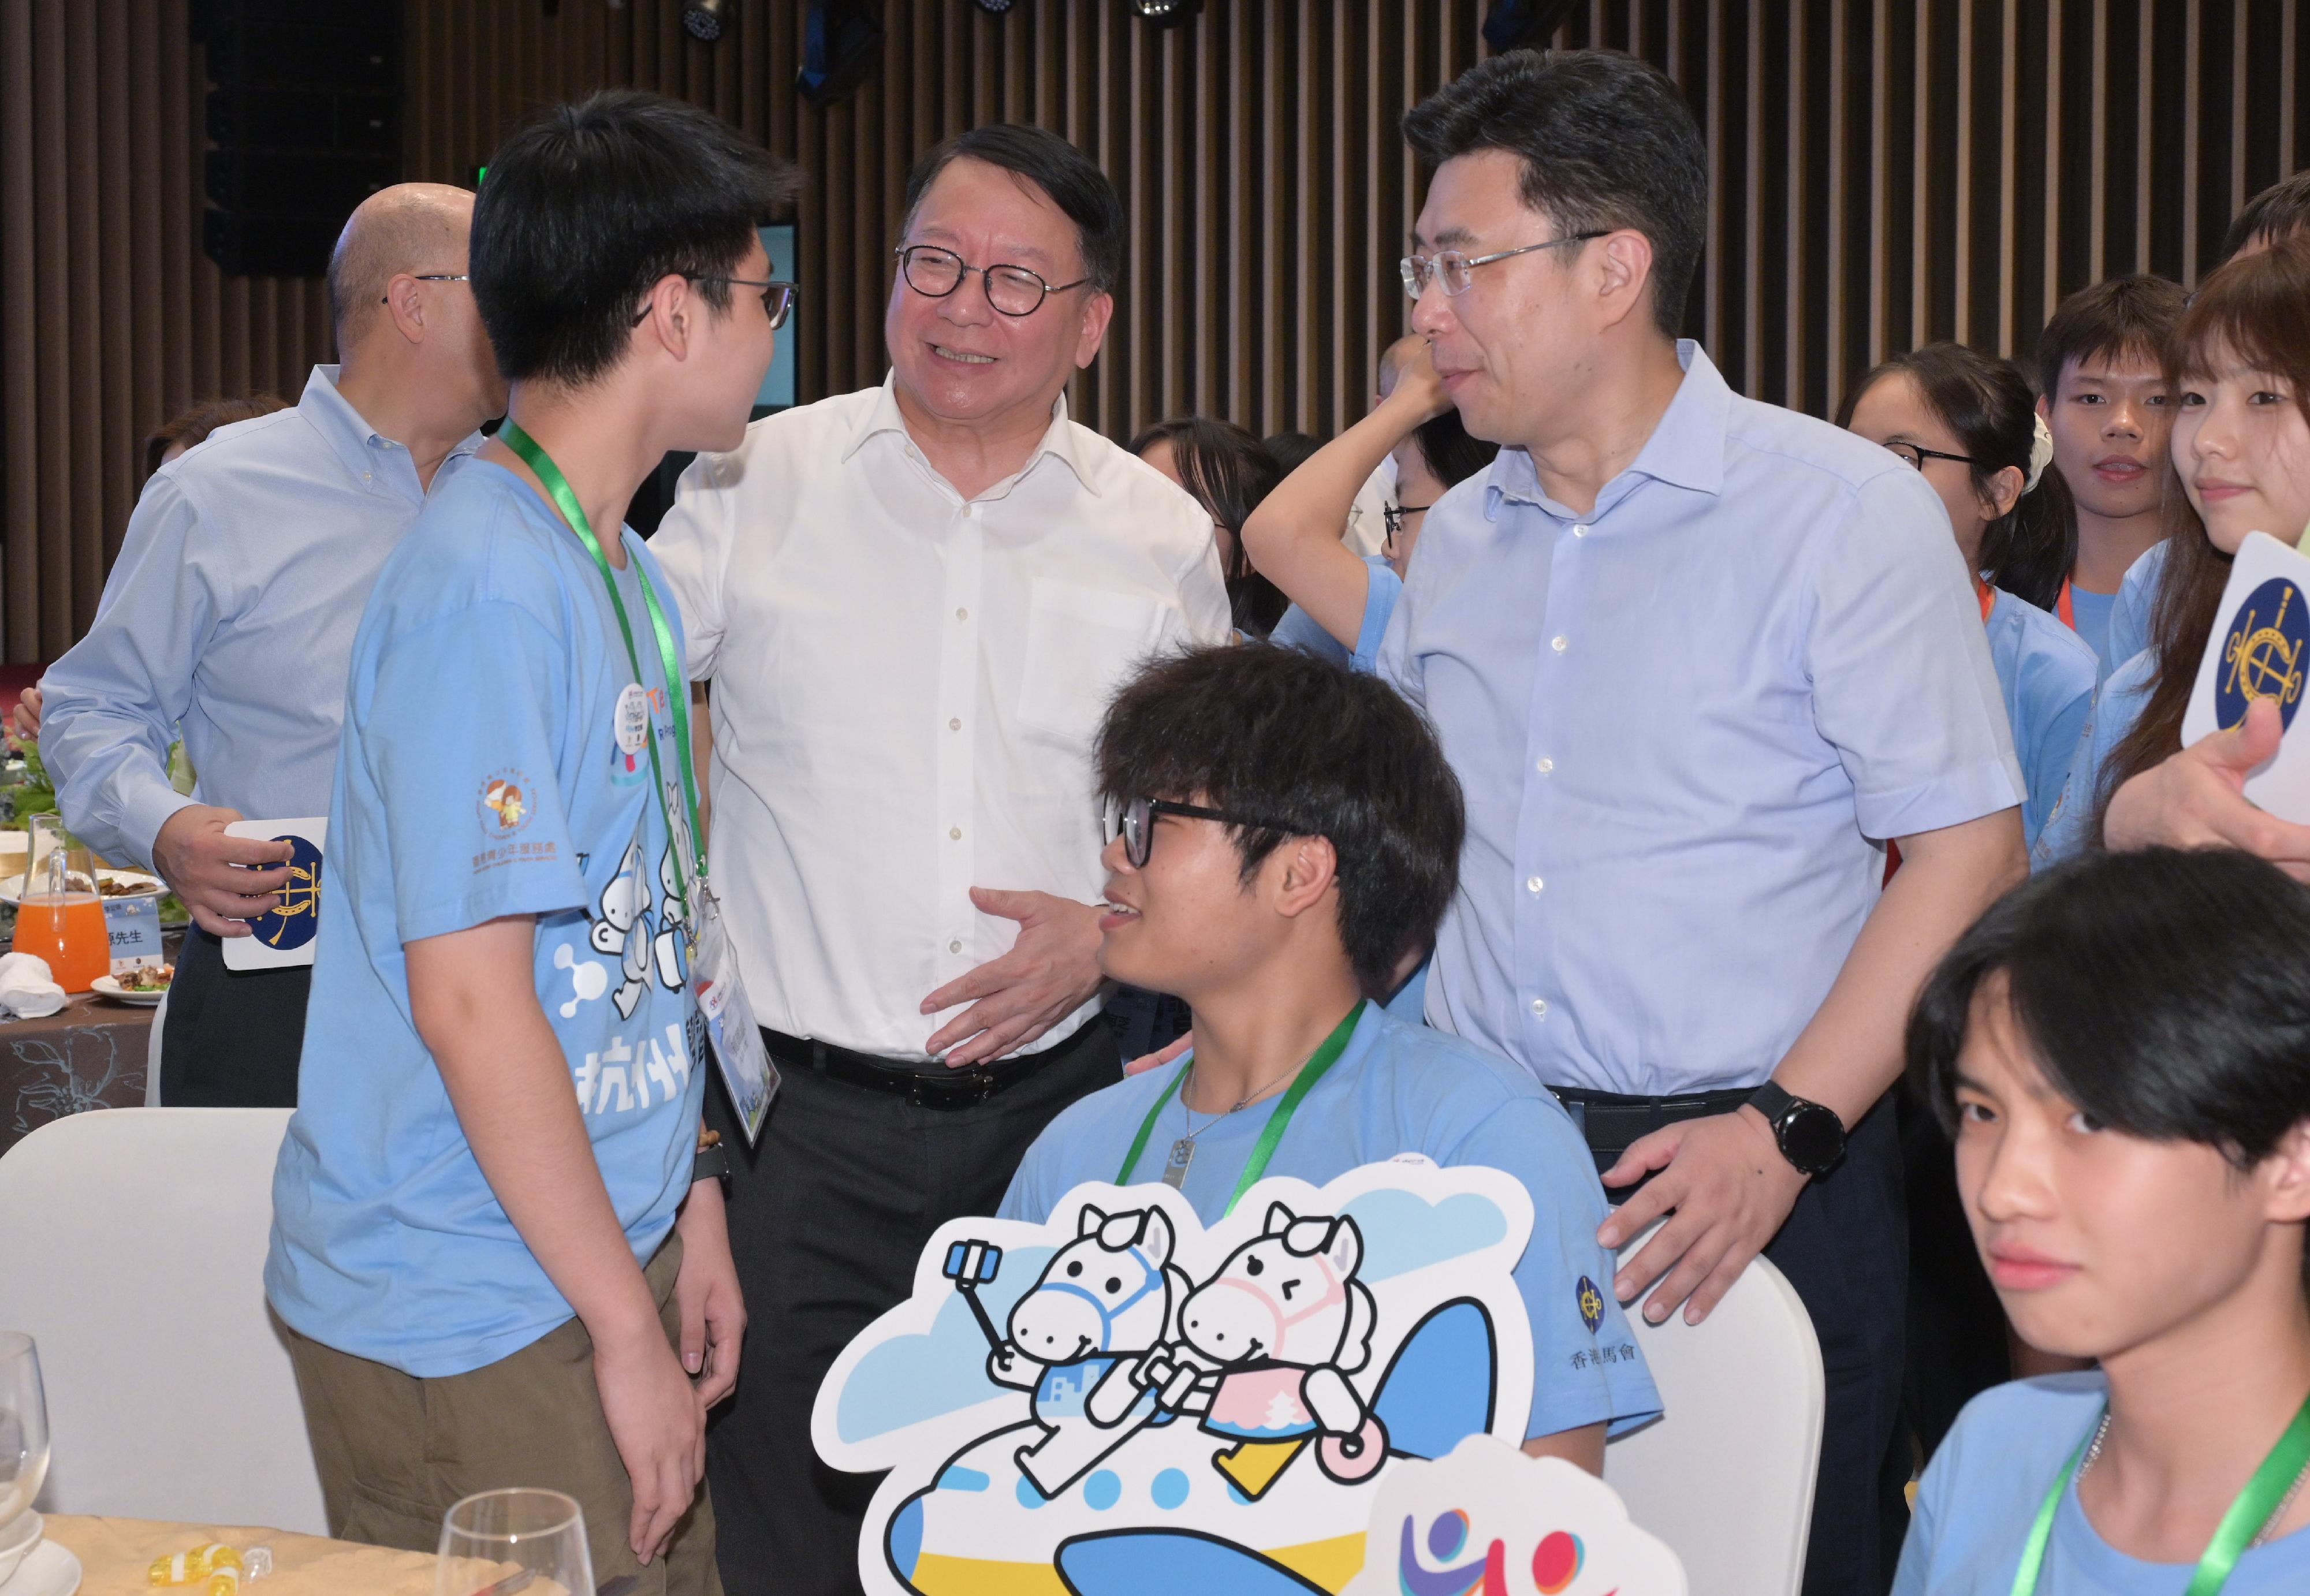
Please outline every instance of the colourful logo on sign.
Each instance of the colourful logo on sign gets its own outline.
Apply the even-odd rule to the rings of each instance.
[[[2263,698],[2277,701],[2283,726],[2289,727],[2300,703],[2305,680],[2305,644],[2310,640],[2310,604],[2292,581],[2276,577],[2258,585],[2233,616],[2223,642],[2221,671],[2216,681],[2215,707],[2218,724],[2226,729],[2241,723],[2251,703]]]
[[[1408,1515],[1402,1521],[1397,1584],[1402,1596],[1512,1596],[1504,1541],[1490,1540],[1481,1557],[1433,1570],[1424,1566],[1415,1547],[1415,1517]],[[1541,1537],[1531,1561],[1532,1589],[1541,1596],[1559,1596],[1577,1577],[1585,1561],[1585,1548],[1578,1536],[1560,1529]],[[1469,1514],[1454,1508],[1431,1520],[1425,1538],[1429,1557],[1446,1560],[1458,1557],[1467,1544]]]
[[[282,950],[296,950],[310,942],[317,931],[323,861],[319,850],[302,836],[289,835],[272,839],[290,844],[292,852],[287,864],[290,879],[279,893],[280,906],[248,922],[255,936],[266,946]]]
[[[1592,1279],[1584,1275],[1578,1279],[1576,1288],[1576,1297],[1578,1313],[1584,1326],[1592,1335],[1597,1331],[1604,1310],[1604,1301],[1601,1293]]]
[[[493,838],[508,838],[524,828],[531,816],[534,807],[528,778],[517,770],[509,768],[492,774],[484,784],[480,796],[479,813],[485,832]]]

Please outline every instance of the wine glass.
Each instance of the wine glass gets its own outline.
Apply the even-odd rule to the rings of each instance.
[[[436,1580],[436,1596],[593,1596],[595,1586],[583,1514],[577,1501],[561,1492],[531,1488],[508,1488],[475,1494],[456,1503],[444,1517]]]
[[[9,1524],[32,1505],[44,1480],[51,1454],[42,1380],[36,1347],[30,1336],[13,1331],[0,1331],[0,1525]]]

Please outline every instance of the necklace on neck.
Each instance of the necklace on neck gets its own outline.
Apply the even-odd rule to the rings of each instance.
[[[2310,1478],[2310,1460],[2295,1472],[2289,1486],[2266,1516],[2245,1549],[2260,1548],[2271,1540],[2278,1525],[2284,1521]],[[2112,1426],[2113,1413],[2106,1408],[2077,1467],[2075,1477],[2080,1486],[2101,1455]]]
[[[1179,1190],[1196,1151],[1196,1138],[1223,1120],[1266,1097],[1298,1072],[1303,1065],[1295,1065],[1259,1086],[1199,1127],[1194,1123],[1194,1111],[1187,1105],[1186,1088],[1191,1084],[1194,1066],[1191,1061],[1180,1091],[1180,1106],[1189,1129],[1174,1142],[1163,1173],[1163,1181]]]

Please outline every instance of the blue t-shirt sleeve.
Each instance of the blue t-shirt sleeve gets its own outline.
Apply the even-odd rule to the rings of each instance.
[[[1286,611],[1269,635],[1269,642],[1292,647],[1342,664],[1350,663],[1350,653],[1303,609],[1295,603]]]
[[[1397,602],[1402,591],[1402,582],[1384,557],[1368,557],[1365,561],[1368,573],[1367,596],[1359,638],[1351,660],[1351,668],[1361,673],[1376,672],[1380,647]]]
[[[527,609],[508,601],[482,601],[380,641],[378,663],[367,703],[358,703],[360,750],[376,787],[390,851],[398,932],[404,943],[469,928],[508,915],[544,914],[582,907],[587,897],[558,781],[561,735],[552,724],[563,717],[574,688],[564,643]]]
[[[1531,1194],[1534,1208],[1533,1233],[1514,1274],[1530,1321],[1535,1367],[1528,1438],[1603,1422],[1615,1436],[1660,1413],[1661,1402],[1620,1304],[1611,1296],[1613,1258],[1594,1239],[1608,1212],[1591,1153],[1561,1110],[1537,1097],[1512,1097],[1484,1116],[1443,1163],[1495,1167],[1516,1177]]]

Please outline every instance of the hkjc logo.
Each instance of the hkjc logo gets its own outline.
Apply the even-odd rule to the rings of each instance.
[[[529,780],[522,772],[509,768],[492,774],[482,785],[477,809],[485,833],[492,838],[500,840],[513,837],[527,825],[534,810]]]
[[[1584,1275],[1578,1278],[1576,1288],[1576,1303],[1580,1318],[1586,1330],[1593,1335],[1598,1329],[1604,1309],[1604,1303],[1602,1294],[1592,1279]]]
[[[2275,699],[2280,713],[2282,728],[2288,728],[2298,708],[2305,682],[2305,644],[2310,640],[2310,603],[2291,581],[2276,577],[2257,586],[2232,618],[2223,646],[2223,672],[2216,681],[2215,707],[2218,724],[2226,730],[2241,723],[2250,704],[2260,698]]]
[[[1398,1564],[1399,1585],[1405,1596],[1509,1596],[1514,1592],[1505,1541],[1494,1538],[1473,1559],[1435,1569],[1425,1566],[1415,1547],[1415,1519],[1408,1515],[1402,1521]],[[1559,1529],[1541,1537],[1530,1562],[1531,1588],[1541,1596],[1559,1596],[1576,1579],[1585,1561],[1585,1547],[1578,1535]],[[1469,1514],[1455,1508],[1433,1519],[1425,1536],[1429,1556],[1448,1562],[1469,1549]]]
[[[286,864],[290,875],[286,885],[280,890],[278,906],[248,922],[253,934],[266,946],[292,950],[310,942],[317,931],[323,863],[320,852],[305,837],[291,834],[272,839],[290,844],[292,852]]]

